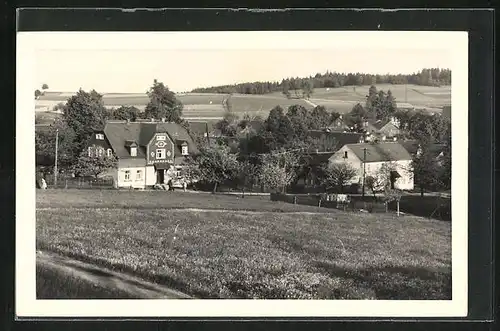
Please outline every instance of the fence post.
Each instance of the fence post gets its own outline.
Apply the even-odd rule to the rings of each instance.
[[[93,180],[89,179],[89,187],[92,188],[92,181]]]
[[[298,196],[294,195],[293,202],[295,204],[297,204],[297,197]]]
[[[65,183],[65,189],[69,188],[68,187],[68,181],[66,178]]]

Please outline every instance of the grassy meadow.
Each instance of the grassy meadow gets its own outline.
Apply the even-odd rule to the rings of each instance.
[[[37,190],[37,249],[50,251],[139,276],[201,298],[291,298],[314,299],[451,299],[451,223],[410,216],[398,217],[394,215],[353,213],[268,201],[269,197],[239,197],[198,193],[77,190]]]

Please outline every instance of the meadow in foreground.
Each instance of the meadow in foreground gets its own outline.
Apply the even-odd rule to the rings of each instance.
[[[78,191],[72,194],[62,190],[37,194],[37,248],[48,250],[135,274],[201,298],[304,298],[327,299],[451,299],[451,236],[449,223],[423,219],[419,217],[349,213],[329,210],[323,213],[299,213],[273,212],[269,206],[277,204],[259,198],[237,199],[233,197],[204,195],[184,193],[178,198],[166,199],[165,192],[128,192],[128,198],[113,191]],[[184,205],[203,208],[205,198],[212,206],[233,209],[259,203],[262,211],[204,211],[141,207],[139,201],[154,200],[153,195],[169,201],[184,200]],[[307,211],[320,208],[289,205]],[[151,193],[148,199],[140,194]],[[125,209],[120,203],[131,205]]]

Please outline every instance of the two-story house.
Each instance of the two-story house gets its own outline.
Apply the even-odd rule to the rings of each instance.
[[[340,163],[344,162],[350,164],[357,172],[356,176],[351,180],[351,184],[362,184],[363,177],[374,176],[372,177],[380,176],[381,171],[385,165],[390,171],[390,187],[405,190],[412,190],[414,187],[413,173],[411,167],[412,157],[408,151],[398,142],[383,142],[381,143],[370,143],[346,144],[330,157],[329,163]]]
[[[124,187],[143,188],[166,183],[170,180],[175,180],[182,176],[182,170],[186,163],[186,157],[199,151],[188,133],[183,127],[176,123],[149,120],[136,122],[122,121],[108,121],[102,131],[95,131],[89,145],[89,155],[114,154],[118,160],[117,169],[110,170],[108,174],[114,177],[118,187]],[[92,146],[96,145],[97,149]]]

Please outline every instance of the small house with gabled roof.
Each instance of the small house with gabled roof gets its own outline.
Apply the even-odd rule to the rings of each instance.
[[[364,125],[364,129],[367,134],[384,136],[387,138],[391,138],[400,135],[400,127],[399,129],[400,124],[398,120],[394,117],[383,120],[369,120],[365,121]]]
[[[357,175],[351,180],[351,184],[362,184],[364,174],[365,180],[367,176],[379,177],[384,169],[390,169],[390,183],[387,183],[393,188],[404,190],[412,190],[414,187],[413,172],[411,167],[412,155],[399,142],[382,142],[378,143],[368,143],[346,144],[330,157],[329,163],[346,163],[350,165],[357,171]]]

